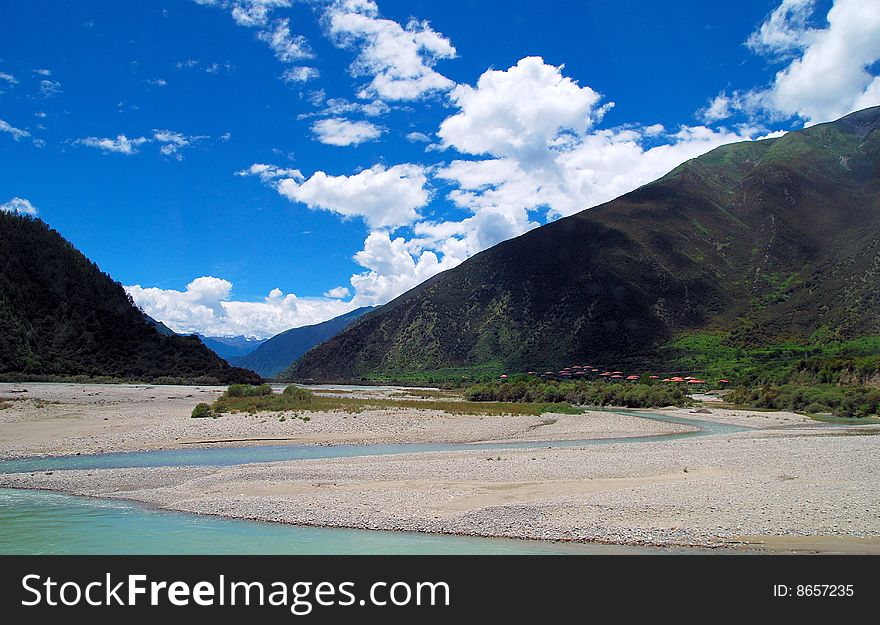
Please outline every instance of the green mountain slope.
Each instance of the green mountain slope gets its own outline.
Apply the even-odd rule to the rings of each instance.
[[[120,284],[114,281],[41,220],[0,212],[0,374],[26,374],[46,376],[101,376],[145,380],[169,379],[198,381],[204,383],[258,382],[260,377],[249,371],[234,368],[214,354],[195,337],[168,336],[159,332],[133,304]]]
[[[374,309],[373,307],[363,307],[318,324],[290,329],[277,335],[266,341],[255,350],[245,356],[228,359],[232,364],[252,370],[265,377],[276,377],[309,350],[339,333],[356,320]]]
[[[719,333],[729,345],[753,346],[780,339],[805,340],[818,333],[844,339],[880,333],[880,106],[774,139],[724,146],[684,164],[657,181],[600,206],[557,221],[489,249],[403,295],[303,357],[289,374],[298,379],[417,377],[440,371],[493,371],[555,368],[578,361],[644,367],[659,363],[658,347],[695,332]]]

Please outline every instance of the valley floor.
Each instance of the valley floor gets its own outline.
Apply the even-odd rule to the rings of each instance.
[[[818,423],[796,414],[729,410],[710,406],[703,410],[666,409],[653,412],[744,426],[746,431],[689,438],[562,448],[548,445],[527,449],[457,451],[301,460],[225,467],[178,467],[85,470],[0,475],[0,486],[52,489],[90,496],[125,498],[176,510],[298,524],[632,544],[712,546],[737,545],[776,551],[880,552],[880,474],[876,460],[880,451],[880,426],[839,427]],[[689,427],[599,411],[581,415],[501,416],[458,416],[430,410],[391,409],[349,413],[309,413],[310,421],[266,413],[194,420],[188,417],[195,403],[215,399],[221,388],[52,384],[0,385],[0,397],[17,399],[0,412],[0,457],[61,454],[252,443],[336,444],[341,443],[539,441],[643,436],[688,431]]]

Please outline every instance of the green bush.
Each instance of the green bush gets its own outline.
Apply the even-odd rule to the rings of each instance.
[[[272,394],[271,386],[267,384],[262,384],[258,386],[239,384],[235,384],[229,386],[225,394],[228,397],[252,397],[267,396]]]
[[[779,386],[769,384],[756,388],[742,387],[732,390],[725,398],[732,403],[760,408],[765,408],[814,414],[832,411],[835,416],[849,418],[859,418],[877,415],[880,410],[880,389],[862,386],[812,385],[807,386],[803,385],[787,384]]]
[[[299,402],[311,402],[314,397],[313,393],[308,389],[294,385],[289,385],[283,390],[283,395],[289,399]]]
[[[206,403],[200,403],[195,406],[190,417],[195,418],[214,418],[217,416],[210,406]]]
[[[632,383],[613,383],[581,381],[568,382],[546,381],[536,378],[511,382],[497,381],[477,384],[465,390],[465,399],[478,402],[524,402],[565,403],[584,406],[623,406],[637,408],[686,405],[689,401],[684,390],[677,385],[664,385]]]

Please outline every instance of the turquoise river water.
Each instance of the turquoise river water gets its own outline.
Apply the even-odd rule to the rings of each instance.
[[[0,489],[0,554],[554,554],[647,553],[649,549],[618,546],[571,544],[542,541],[490,539],[402,532],[384,532],[295,526],[229,519],[160,510],[127,501],[87,498],[36,490]],[[461,444],[336,445],[328,446],[274,445],[183,449],[19,459],[0,462],[1,473],[133,467],[190,466],[220,466],[299,459],[470,450],[592,446],[619,443],[635,444],[734,432],[743,428],[658,414],[640,413],[636,416],[699,427],[697,432],[628,438],[535,442]]]

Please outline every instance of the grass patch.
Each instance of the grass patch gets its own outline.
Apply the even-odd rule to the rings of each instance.
[[[315,393],[306,388],[290,385],[281,393],[255,394],[240,395],[236,389],[231,396],[228,390],[209,407],[217,415],[226,413],[289,412],[343,412],[356,414],[369,410],[392,410],[411,409],[444,411],[449,414],[484,416],[519,415],[537,416],[546,413],[581,414],[584,410],[563,402],[537,402],[531,403],[491,401],[472,401],[452,399],[410,399],[364,398],[329,396]],[[310,417],[303,417],[302,421],[308,421]]]
[[[835,416],[828,414],[808,414],[809,417],[814,420],[827,423],[843,425],[855,425],[876,424],[880,424],[880,418],[876,417],[848,418]]]

